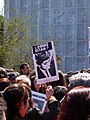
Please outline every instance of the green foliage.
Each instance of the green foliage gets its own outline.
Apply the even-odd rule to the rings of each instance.
[[[3,46],[4,34],[4,17],[2,16],[0,16],[0,66],[2,66],[4,62],[4,55]]]
[[[24,61],[27,62],[32,65],[31,52],[31,46],[35,44],[36,41],[34,40],[30,40],[30,39],[27,32],[28,32],[28,26],[24,19],[20,19],[16,17],[10,20],[10,19],[6,21],[4,21],[4,19],[1,15],[0,18],[0,66],[6,67],[9,68],[14,68],[16,70],[19,64]]]

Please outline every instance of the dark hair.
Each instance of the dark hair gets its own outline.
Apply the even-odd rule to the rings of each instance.
[[[41,65],[43,62],[44,61],[48,59],[49,59],[50,55],[51,54],[47,51],[42,51],[42,52],[35,55],[37,61],[35,62],[39,65]]]
[[[54,89],[54,94],[55,98],[59,101],[62,100],[62,99],[65,95],[67,92],[67,88],[64,86],[56,86],[52,89]]]
[[[0,91],[3,91],[8,85],[9,87],[10,82],[8,78],[6,69],[1,67],[0,68]]]
[[[11,82],[7,79],[9,78],[1,78],[0,81],[0,91],[2,91],[7,87],[9,86]]]
[[[10,72],[6,75],[8,75],[8,79],[11,81],[16,79],[17,76],[18,78],[19,74],[18,72]]]
[[[58,85],[61,86],[66,86],[67,88],[66,80],[65,82],[65,77],[62,71],[60,70],[58,70],[59,80],[50,82],[49,84],[53,87],[58,86]]]
[[[25,62],[24,62],[20,64],[20,70],[25,68],[24,67],[24,66],[29,64]]]
[[[7,78],[7,72],[4,68],[0,67],[0,79],[3,78]]]
[[[71,90],[66,94],[64,99],[61,104],[61,108],[60,113],[59,120],[87,120],[90,115],[90,88],[87,88],[79,86],[79,87],[74,88]]]
[[[24,62],[22,63],[21,63],[19,67],[20,69],[20,74],[23,74],[22,69],[24,69],[25,64],[26,66],[29,65],[28,63]]]
[[[7,118],[8,120],[12,120],[13,117],[14,119],[15,114],[18,114],[18,110],[20,105],[22,102],[23,100],[25,105],[26,105],[26,101],[28,97],[28,94],[31,94],[28,91],[29,88],[24,84],[13,84],[9,86],[4,90],[3,95],[4,98],[7,104]]]

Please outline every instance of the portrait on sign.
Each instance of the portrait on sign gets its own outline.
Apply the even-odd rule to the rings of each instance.
[[[57,69],[56,56],[54,47],[53,42],[48,42],[48,43],[40,45],[33,46],[32,49],[34,64],[35,68],[36,76],[37,83],[44,83],[52,81],[58,80],[58,74],[57,70],[58,71]]]

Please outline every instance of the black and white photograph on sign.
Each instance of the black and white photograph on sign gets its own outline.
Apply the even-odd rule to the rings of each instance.
[[[36,108],[40,109],[43,113],[44,112],[46,108],[47,102],[45,99],[46,99],[46,95],[45,94],[33,91],[32,92],[32,98],[34,103],[33,107]]]
[[[54,46],[53,42],[48,42],[48,43],[40,45],[33,46],[32,50],[33,52],[33,56],[34,64],[35,68],[36,76],[37,83],[44,83],[58,80],[59,79],[58,74],[56,59],[55,49]]]

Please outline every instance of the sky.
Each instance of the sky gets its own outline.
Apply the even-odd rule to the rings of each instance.
[[[1,14],[4,15],[4,8],[3,10],[4,6],[4,0],[0,0],[0,16]]]

